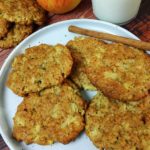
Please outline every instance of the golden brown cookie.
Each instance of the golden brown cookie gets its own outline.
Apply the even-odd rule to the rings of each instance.
[[[148,95],[148,92],[150,88],[150,56],[146,54],[142,51],[135,48],[129,47],[122,44],[108,44],[106,47],[105,51],[102,56],[102,53],[97,51],[97,53],[93,52],[90,57],[87,58],[86,71],[87,74],[92,83],[107,96],[111,98],[120,100],[125,101],[133,101],[139,100],[143,98]]]
[[[26,48],[25,54],[20,55],[15,58],[12,64],[12,70],[9,75],[8,78],[7,85],[12,91],[18,95],[23,96],[29,93],[33,92],[37,92],[45,88],[54,86],[62,83],[66,77],[70,74],[73,62],[72,59],[71,55],[68,49],[64,46],[60,44],[55,45],[57,46],[52,46],[45,44],[40,44],[42,45],[32,47],[27,49]]]
[[[10,25],[10,23],[6,20],[0,17],[0,40],[2,38],[8,33],[9,29],[8,29]]]
[[[20,25],[16,24],[10,28],[8,32],[4,37],[0,39],[0,48],[4,48],[4,49],[13,47],[20,43],[21,41],[31,34],[33,30],[32,27],[33,26]]]
[[[125,103],[120,101],[114,100],[109,99],[103,95],[99,93],[91,102],[88,109],[87,108],[86,117],[86,133],[94,144],[96,144],[94,145],[100,149],[106,148],[104,149],[109,150],[107,149],[115,150],[149,150],[150,148],[150,96],[140,101],[132,102]]]
[[[37,4],[36,0],[0,0],[0,16],[7,20],[11,22],[14,22],[19,24],[28,25],[34,23],[40,25],[42,25],[45,21],[46,17],[45,15],[45,11]]]
[[[85,72],[85,58],[89,56],[92,52],[93,51],[97,49],[97,47],[99,47],[104,44],[102,41],[99,41],[93,38],[89,38],[82,37],[78,38],[74,39],[76,40],[72,40],[67,43],[67,47],[70,49],[72,56],[74,60],[74,64],[71,75],[70,76],[73,81],[80,87],[78,88],[83,88],[85,90],[96,90],[96,89],[92,84],[88,78]]]
[[[39,93],[29,94],[18,107],[17,111],[14,118],[13,137],[18,141],[23,141],[28,144],[33,143],[35,143],[43,145],[51,144],[55,142],[60,142],[66,144],[75,139],[84,128],[85,126],[84,117],[86,105],[85,101],[79,96],[73,88],[66,83],[65,83],[61,86],[56,86],[50,89],[46,89],[42,91]]]

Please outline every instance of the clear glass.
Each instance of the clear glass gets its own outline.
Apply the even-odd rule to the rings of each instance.
[[[117,24],[125,24],[134,18],[135,18],[138,12],[141,2],[141,0],[92,0],[93,10],[94,13],[97,18],[106,21],[111,22]]]

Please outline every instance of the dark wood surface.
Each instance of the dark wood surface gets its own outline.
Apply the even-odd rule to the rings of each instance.
[[[127,29],[131,32],[138,36],[142,40],[150,42],[150,0],[143,0],[142,2],[138,16],[132,21],[123,27]],[[82,0],[82,3],[74,10],[73,11],[63,15],[58,15],[50,14],[48,19],[48,23],[51,24],[60,21],[72,19],[79,18],[83,18],[96,19],[94,15],[93,14],[92,9],[91,0]],[[4,61],[10,53],[12,50],[13,49],[8,49],[6,50],[0,49],[0,69]],[[0,137],[0,150],[9,150],[8,146],[6,145],[1,136]]]

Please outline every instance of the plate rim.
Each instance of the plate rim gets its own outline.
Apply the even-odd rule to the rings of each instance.
[[[59,22],[53,23],[42,28],[33,33],[26,38],[21,42],[14,48],[13,49],[8,56],[4,61],[4,62],[0,70],[0,83],[2,82],[2,78],[4,73],[5,72],[7,67],[10,65],[9,60],[12,58],[14,54],[17,50],[19,48],[29,39],[33,39],[31,38],[33,37],[37,34],[44,31],[44,30],[48,30],[46,29],[51,28],[59,25],[61,26],[63,24],[79,22],[89,22],[102,24],[107,25],[122,31],[126,33],[134,39],[141,40],[138,37],[126,29],[120,26],[109,22],[93,19],[86,19],[82,18],[84,19],[73,19],[61,21]],[[14,148],[7,137],[3,131],[2,127],[1,126],[0,124],[0,131],[1,137],[2,137],[4,141],[11,150],[15,150]],[[1,102],[1,98],[0,96],[0,100]],[[0,90],[1,92],[1,87]]]

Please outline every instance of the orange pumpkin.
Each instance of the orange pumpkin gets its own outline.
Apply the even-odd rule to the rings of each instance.
[[[37,1],[41,7],[42,7],[46,10],[53,13],[58,14],[62,14],[70,11],[74,9],[81,1],[82,0],[37,0]]]

